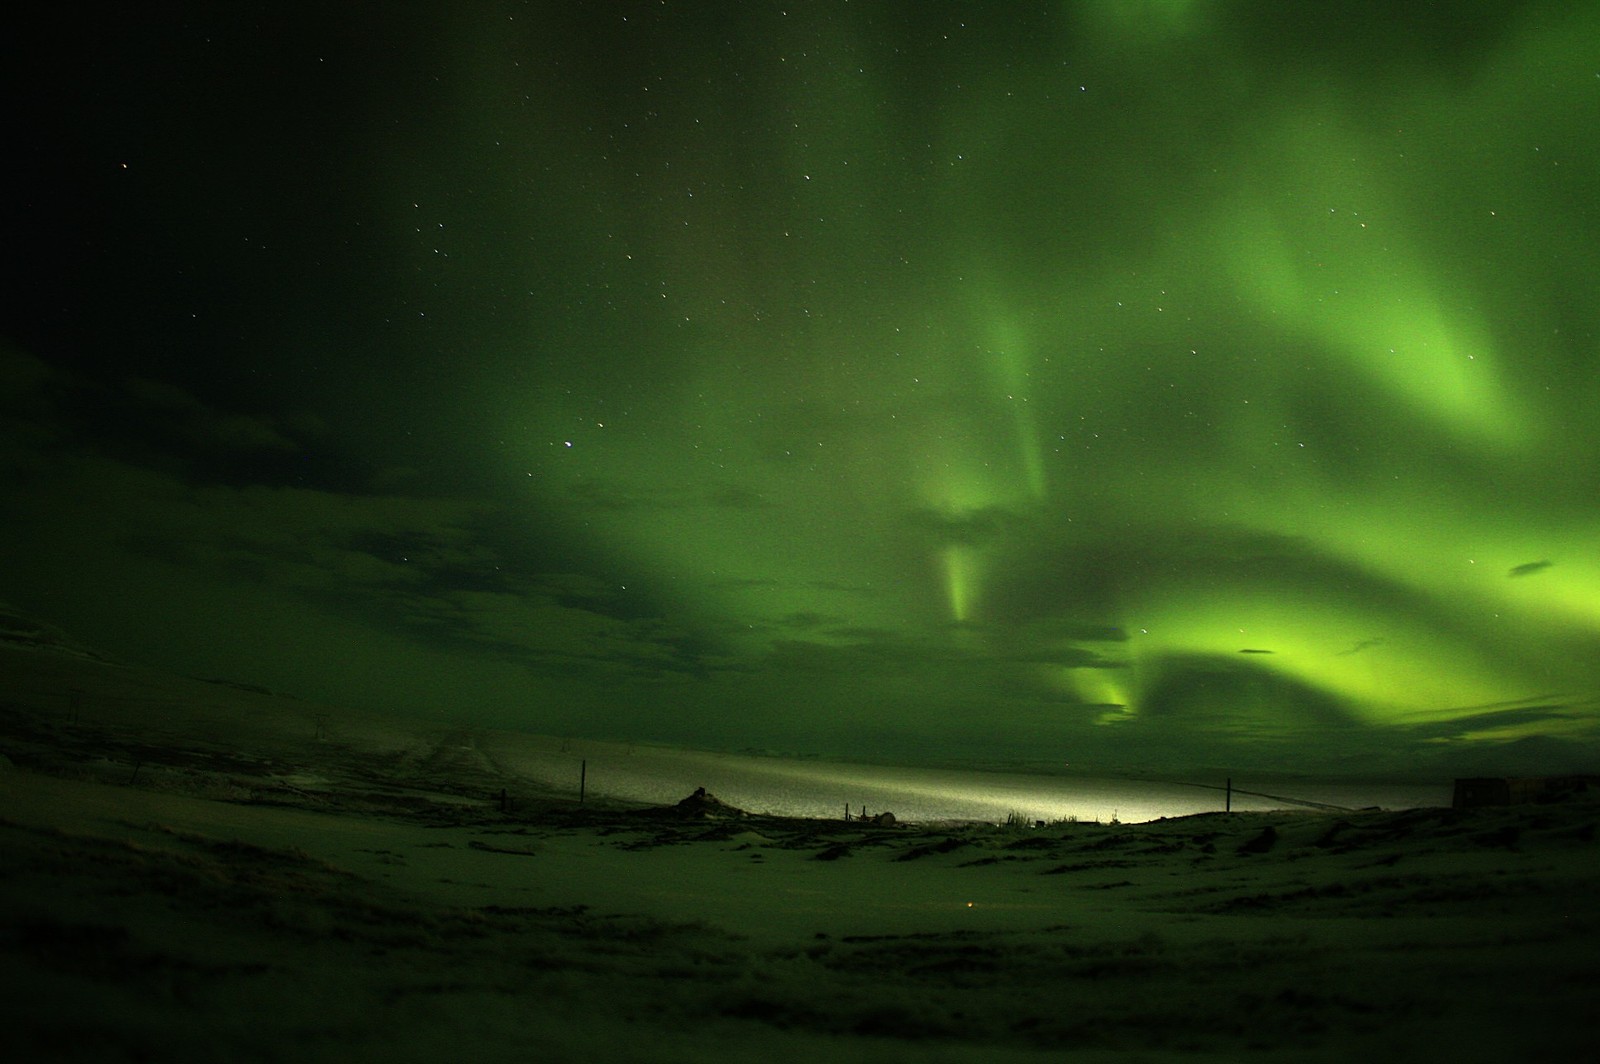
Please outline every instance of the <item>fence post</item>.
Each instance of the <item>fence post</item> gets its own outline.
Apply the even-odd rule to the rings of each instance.
[[[581,760],[580,775],[580,804],[584,804],[586,793],[586,781],[587,759]]]

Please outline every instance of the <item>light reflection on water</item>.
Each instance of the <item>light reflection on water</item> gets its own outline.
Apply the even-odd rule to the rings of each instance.
[[[1129,823],[1222,810],[1226,800],[1223,779],[1185,783],[822,762],[589,742],[530,741],[495,750],[498,761],[545,786],[576,794],[585,762],[587,794],[661,805],[674,804],[701,786],[727,804],[752,812],[795,817],[842,819],[847,806],[853,816],[892,812],[899,821],[976,821],[1001,823],[1014,814],[1029,820],[1119,821]],[[1413,784],[1235,779],[1231,807],[1236,812],[1306,807],[1297,803],[1318,803],[1350,809],[1378,806],[1388,809],[1449,805],[1449,784]]]

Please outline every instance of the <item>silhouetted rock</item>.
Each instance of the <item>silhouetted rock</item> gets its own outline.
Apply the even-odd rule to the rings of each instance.
[[[727,804],[707,792],[704,787],[699,787],[695,792],[677,803],[674,809],[678,815],[691,818],[737,818],[750,816],[746,811]]]
[[[1238,854],[1256,854],[1269,852],[1277,842],[1278,834],[1274,827],[1268,825],[1260,833],[1239,847]]]

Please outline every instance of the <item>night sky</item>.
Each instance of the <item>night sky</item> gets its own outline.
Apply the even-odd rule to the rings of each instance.
[[[858,757],[1023,758],[1088,770],[1563,771],[1600,762],[1600,5],[1548,2],[644,3],[333,3],[178,3],[52,10],[8,27],[4,309],[0,325],[0,600],[115,657],[396,714],[549,733]]]

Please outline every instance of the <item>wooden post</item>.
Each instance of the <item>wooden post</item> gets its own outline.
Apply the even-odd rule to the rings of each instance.
[[[580,804],[585,803],[586,789],[586,781],[587,759],[581,760],[580,777]]]
[[[1226,781],[1225,813],[1231,813],[1231,776]]]

